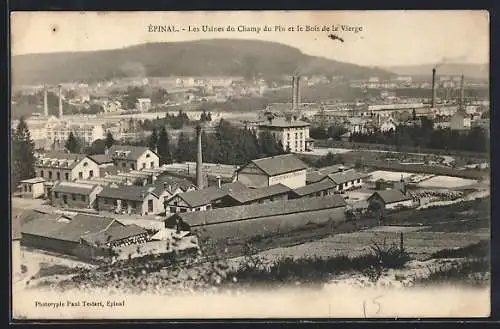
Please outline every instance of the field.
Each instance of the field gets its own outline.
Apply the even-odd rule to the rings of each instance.
[[[351,257],[365,254],[370,252],[370,246],[374,243],[383,244],[385,239],[387,245],[395,244],[399,246],[400,236],[399,232],[375,231],[366,230],[352,233],[339,234],[319,240],[295,246],[284,248],[277,248],[264,251],[259,254],[268,259],[286,257],[298,258],[317,257],[326,258],[341,255],[346,255]],[[407,231],[403,233],[404,241],[404,246],[412,258],[423,260],[439,250],[454,248],[461,248],[480,241],[489,239],[489,232],[465,233],[450,233],[434,232],[412,231],[408,232],[408,228],[404,228],[399,231]]]
[[[431,188],[451,188],[449,189],[460,187],[471,185],[478,182],[475,180],[446,176],[436,176],[429,179],[425,180],[421,182],[417,185],[418,187]]]
[[[311,155],[316,156],[324,156],[328,154],[328,153],[337,154],[342,154],[347,153],[352,151],[351,149],[333,148],[315,148],[314,150],[307,152],[302,152],[301,154]]]
[[[403,178],[407,179],[411,176],[417,176],[417,174],[406,172],[402,172],[382,171],[374,171],[369,174],[370,176],[369,180],[372,181],[376,181],[380,179],[382,179],[388,181],[400,181],[400,180],[403,175]]]

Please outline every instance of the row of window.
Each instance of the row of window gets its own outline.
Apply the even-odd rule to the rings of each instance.
[[[137,169],[135,167],[135,163],[131,163],[130,166],[131,169],[133,170]],[[150,163],[150,168],[155,168],[155,163],[153,162]],[[122,167],[125,168],[127,167],[127,163],[126,162],[122,162]],[[146,167],[146,163],[142,163],[142,169],[145,169]]]
[[[77,195],[75,194],[71,194],[71,199],[74,201],[76,201],[77,197]],[[84,195],[80,195],[80,200],[82,201],[86,201],[86,196]],[[54,198],[59,198],[59,192],[54,192]],[[66,201],[67,201],[67,194],[62,194],[62,198]]]
[[[53,173],[52,171],[48,171],[48,180],[53,179]],[[61,174],[60,172],[56,172],[56,180],[61,180]],[[69,173],[64,173],[64,176],[65,180],[69,180]],[[78,174],[78,178],[81,179],[83,179],[83,172],[79,172]],[[45,174],[44,175],[44,170],[41,170],[40,173],[40,177],[44,178]],[[89,177],[93,177],[93,170],[90,170],[89,173]]]

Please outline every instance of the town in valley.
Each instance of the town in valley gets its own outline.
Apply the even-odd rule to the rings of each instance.
[[[223,289],[244,289],[263,286],[310,285],[352,282],[359,285],[386,284],[401,288],[446,283],[480,286],[489,285],[490,188],[489,147],[490,108],[488,79],[449,63],[438,63],[408,75],[392,69],[348,68],[326,73],[293,63],[277,73],[272,50],[266,51],[264,60],[250,52],[251,43],[237,65],[218,75],[208,69],[192,74],[194,68],[180,60],[175,65],[182,68],[172,74],[156,73],[154,64],[142,65],[138,59],[124,63],[118,70],[107,72],[99,57],[106,52],[87,52],[89,67],[78,67],[78,57],[71,57],[60,71],[56,65],[19,75],[12,88],[11,159],[12,276],[14,287],[58,291],[103,289],[120,293],[144,292],[162,294]],[[213,53],[226,44],[211,40],[192,45]],[[39,54],[25,61],[45,63],[54,54]],[[207,60],[206,68],[227,64],[215,55]],[[147,55],[162,45],[148,44],[133,47],[148,47]],[[182,57],[195,63],[198,54],[188,52]],[[220,56],[240,56],[223,48]],[[75,79],[63,77],[70,70]],[[103,61],[113,62],[114,55]]]

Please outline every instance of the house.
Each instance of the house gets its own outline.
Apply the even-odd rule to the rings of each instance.
[[[398,187],[393,189],[383,190],[374,192],[371,196],[367,199],[370,204],[377,203],[380,205],[381,209],[389,210],[396,209],[402,207],[413,207],[413,200],[411,196],[404,194]]]
[[[99,256],[110,256],[109,252],[101,249],[117,241],[134,241],[138,237],[144,236],[144,230],[140,230],[135,227],[131,228],[113,218],[83,214],[78,214],[72,218],[47,214],[42,214],[32,218],[28,221],[23,223],[21,230],[22,234],[21,244],[24,246],[76,256],[84,258],[95,258]],[[106,241],[99,246],[94,242],[101,241],[98,237],[104,237]]]
[[[97,184],[92,185],[88,184],[73,182],[61,181],[54,184],[52,188],[50,197],[52,205],[57,207],[80,208],[93,208],[95,204],[97,194],[101,192],[103,188]]]
[[[233,240],[241,239],[245,240],[254,236],[263,236],[273,234],[277,232],[288,232],[307,225],[318,225],[345,221],[345,215],[346,203],[340,195],[269,202],[261,204],[255,204],[221,208],[209,210],[202,212],[194,212],[176,213],[166,219],[165,224],[166,228],[176,228],[181,231],[189,231],[198,237],[201,243],[207,238],[214,242],[220,241],[225,246]]]
[[[24,180],[23,179],[20,183],[21,188],[20,189],[20,193],[22,197],[32,198],[34,199],[38,198],[43,197],[44,193],[44,185],[45,179],[40,177],[36,177],[30,179]]]
[[[305,152],[308,148],[306,144],[309,134],[309,128],[310,124],[306,122],[292,118],[275,117],[269,116],[268,120],[260,122],[258,125],[259,132],[266,131],[271,133],[277,142],[281,143],[285,150],[290,150],[290,152]]]
[[[333,181],[329,179],[319,181],[291,190],[290,195],[291,199],[307,197],[311,197],[326,196],[334,194],[337,186]]]
[[[220,203],[217,207],[230,207],[253,204],[258,204],[275,201],[282,200],[287,200],[290,192],[290,188],[282,184],[276,184],[267,187],[252,189],[251,188],[241,189],[235,191],[231,191],[220,199]]]
[[[220,186],[214,186],[198,190],[194,190],[177,194],[166,201],[165,208],[166,213],[171,213],[201,211],[208,210],[218,206],[219,203],[222,198],[232,192],[249,189],[245,185],[239,182],[232,183],[224,184]]]
[[[137,101],[136,105],[136,109],[140,111],[141,112],[145,112],[149,111],[150,108],[151,110],[151,99],[149,98],[138,98]]]
[[[292,189],[306,185],[306,170],[308,166],[294,155],[292,154],[286,154],[277,156],[253,160],[236,171],[236,180],[251,188],[258,188],[265,187],[280,183]]]
[[[50,181],[60,180],[71,181],[78,179],[87,179],[100,176],[100,170],[99,165],[87,156],[83,154],[78,154],[59,152],[48,152],[44,153],[39,153],[35,154],[36,159],[35,164],[35,172],[37,177],[40,177]]]
[[[361,187],[363,184],[363,179],[367,176],[352,169],[348,170],[331,174],[325,175],[327,176],[321,180],[329,180],[335,184],[335,191],[344,191],[353,189]]]
[[[352,166],[341,164],[335,164],[337,165],[333,165],[321,168],[317,170],[311,170],[307,171],[306,178],[306,183],[308,184],[312,183],[317,182],[323,179],[326,175],[345,171],[353,168],[352,167]]]
[[[118,188],[108,187],[104,187],[101,192],[97,195],[96,208],[100,211],[108,211],[117,213],[121,213],[143,215],[154,215],[162,213],[164,209],[162,202],[161,202],[154,186],[122,186]]]
[[[133,170],[137,170],[153,168],[159,168],[159,157],[157,153],[153,151],[146,147],[135,146],[121,145],[113,145],[108,151],[108,155],[112,158],[114,162],[117,167],[126,168]]]
[[[460,131],[469,130],[471,127],[471,120],[470,115],[468,115],[463,111],[460,111],[460,110],[451,116],[450,124],[449,126],[451,130],[456,130]]]
[[[380,126],[380,131],[382,132],[386,132],[395,131],[396,129],[396,125],[394,120],[389,118],[389,119],[384,120]]]

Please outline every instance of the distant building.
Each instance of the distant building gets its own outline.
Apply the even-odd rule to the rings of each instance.
[[[244,166],[237,170],[237,181],[251,188],[260,188],[269,186],[280,183],[290,188],[297,188],[306,185],[306,170],[308,166],[294,155],[290,154],[289,154],[253,160]]]
[[[414,204],[413,198],[409,194],[406,187],[405,182],[403,178],[401,178],[400,182],[395,183],[393,189],[380,190],[373,193],[367,200],[370,205],[377,203],[379,208],[383,211],[386,210],[392,210],[400,208],[405,208],[412,207]]]
[[[380,131],[382,132],[386,132],[395,131],[396,129],[396,125],[394,121],[394,120],[389,119],[385,119],[381,125],[380,126]]]
[[[321,181],[330,180],[335,186],[335,191],[343,191],[355,189],[361,187],[363,184],[363,180],[366,175],[358,172],[354,170],[348,170],[326,175]]]
[[[151,99],[149,98],[139,98],[137,99],[136,108],[141,112],[146,112],[150,110],[151,108]]]
[[[286,149],[290,150],[290,152],[303,152],[309,149],[308,145],[309,129],[310,124],[306,122],[292,118],[289,119],[280,117],[274,118],[270,117],[265,121],[261,122],[258,126],[259,131],[269,131],[274,137]]]
[[[220,199],[220,203],[217,207],[233,207],[237,206],[255,204],[259,204],[281,200],[287,200],[291,190],[287,186],[280,184],[276,184],[267,187],[252,189],[250,188],[231,191],[225,196]]]
[[[460,130],[458,131],[469,130],[471,127],[471,119],[469,115],[462,111],[458,111],[451,117],[450,124],[450,129],[453,130]]]
[[[291,190],[290,194],[291,199],[307,197],[316,197],[332,195],[336,192],[336,185],[332,180],[327,179],[319,181]]]
[[[43,185],[46,180],[40,177],[36,177],[31,179],[23,180],[20,183],[21,186],[20,191],[21,196],[23,197],[36,199],[42,197],[44,194],[44,185]]]
[[[112,158],[114,162],[117,167],[128,168],[134,170],[138,169],[157,168],[159,167],[159,156],[153,151],[146,147],[133,146],[123,145],[113,145],[108,151],[108,155]]]
[[[89,209],[94,207],[97,194],[102,190],[102,187],[96,184],[94,185],[84,184],[73,182],[62,181],[55,184],[54,185],[51,192],[51,201],[54,206],[64,208],[87,208]]]
[[[94,177],[99,177],[100,173],[98,164],[85,155],[83,154],[78,154],[58,152],[45,152],[36,154],[35,171],[37,177],[40,177],[50,181],[60,180],[71,181],[78,179],[86,179]]]

